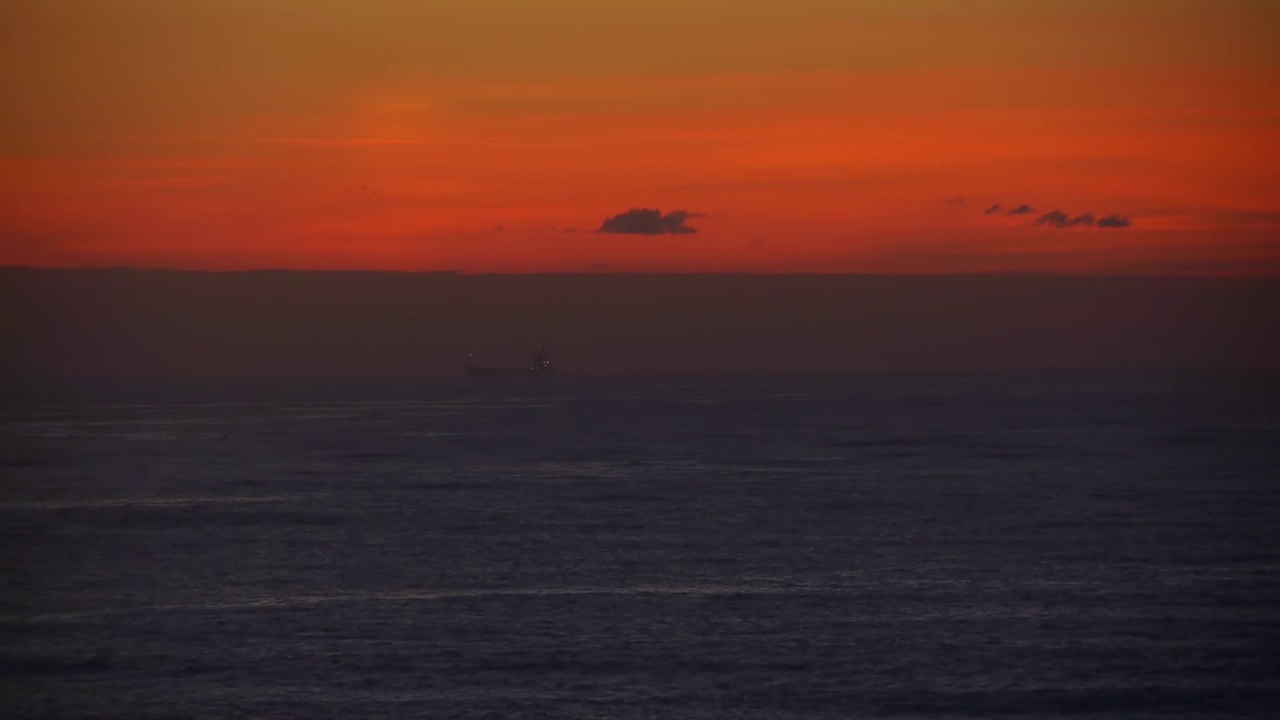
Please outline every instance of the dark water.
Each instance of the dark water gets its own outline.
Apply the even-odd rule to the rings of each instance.
[[[860,717],[1268,717],[1280,712],[1280,417],[1272,385],[1260,379],[1045,376],[584,382],[448,384],[358,393],[335,390],[115,397],[90,403],[16,404],[3,412],[1,522],[0,717],[274,717],[837,718]]]

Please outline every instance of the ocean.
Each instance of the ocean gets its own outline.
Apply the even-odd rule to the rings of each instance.
[[[121,388],[8,402],[0,426],[0,718],[1180,718],[1275,717],[1280,707],[1280,399],[1272,378],[1196,374],[1151,376],[1064,374],[442,381],[376,387]]]

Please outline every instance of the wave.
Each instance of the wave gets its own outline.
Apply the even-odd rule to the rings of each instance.
[[[112,508],[151,508],[182,507],[200,505],[220,505],[282,503],[306,499],[299,495],[271,495],[267,496],[215,496],[106,498],[73,500],[56,500],[0,503],[0,510],[60,510]]]

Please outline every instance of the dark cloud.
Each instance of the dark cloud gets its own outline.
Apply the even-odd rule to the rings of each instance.
[[[1131,221],[1128,217],[1117,214],[1113,214],[1102,218],[1097,221],[1098,228],[1127,228],[1131,226]]]
[[[1012,216],[1030,214],[1035,211],[1030,205],[1024,204],[1014,208],[1010,209],[1007,214]]]
[[[966,204],[965,198],[959,196],[955,196],[947,200],[946,203],[947,205],[958,206],[962,206]]]
[[[998,213],[1003,210],[1003,206],[997,202],[991,206],[984,211],[984,215],[990,215]]]
[[[1034,222],[1034,226],[1047,226],[1061,228],[1070,227],[1072,224],[1071,217],[1058,209],[1044,214],[1037,218]]]
[[[693,234],[699,231],[695,228],[686,225],[688,220],[705,216],[699,213],[693,213],[683,210],[677,210],[664,214],[659,209],[634,208],[626,212],[606,218],[597,232],[605,233],[658,235],[663,234]]]
[[[1047,226],[1062,229],[1073,227],[1079,225],[1092,226],[1095,222],[1095,216],[1091,213],[1086,213],[1072,217],[1059,210],[1054,210],[1038,217],[1034,222],[1034,226]]]

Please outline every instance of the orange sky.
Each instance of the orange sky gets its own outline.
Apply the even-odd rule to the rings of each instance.
[[[696,271],[1280,273],[1280,4],[1264,0],[738,0],[115,0],[30,0],[1,6],[0,265],[154,267],[224,269],[279,267],[492,271]],[[605,219],[635,207],[690,211],[697,234],[595,233]],[[1131,219],[1128,228],[1036,226],[1035,219],[1052,210]],[[982,212],[994,204],[1035,208],[1023,216]]]

